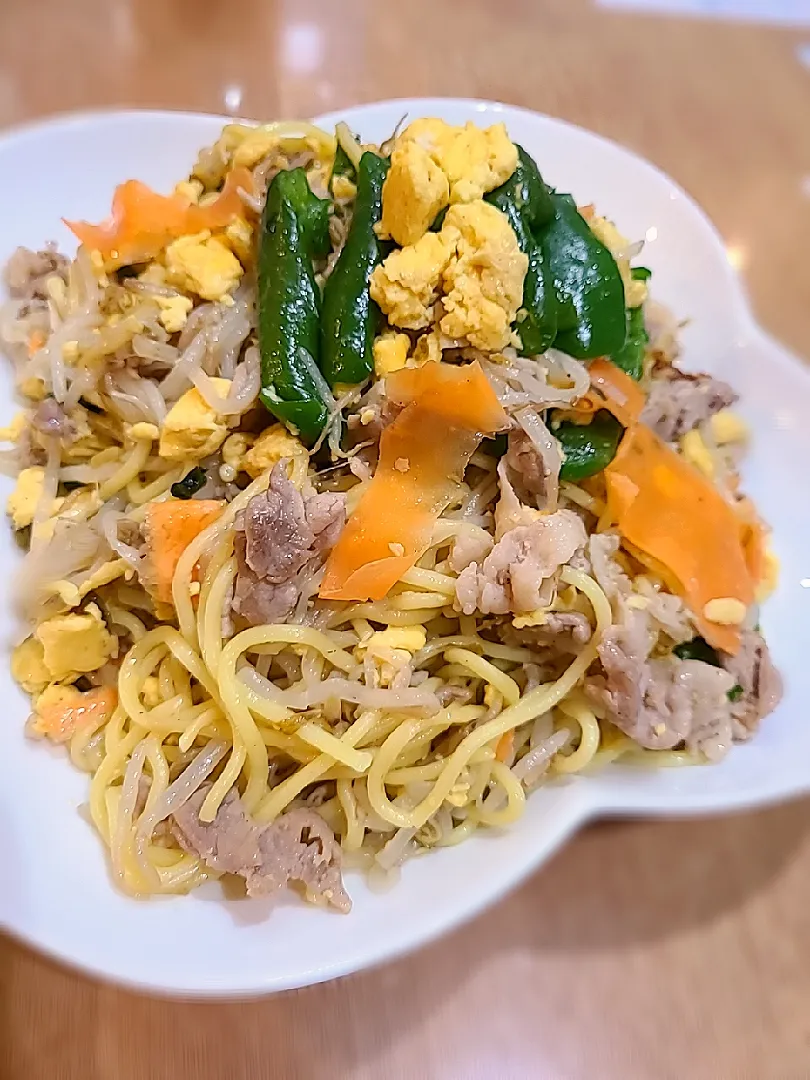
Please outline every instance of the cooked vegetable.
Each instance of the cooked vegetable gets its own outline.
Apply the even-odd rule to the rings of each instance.
[[[551,346],[557,334],[557,316],[555,296],[542,246],[532,230],[537,223],[547,220],[546,206],[551,206],[546,189],[531,159],[519,150],[518,166],[508,181],[487,195],[485,199],[504,214],[514,232],[521,250],[528,256],[528,267],[524,281],[522,307],[516,327],[521,340],[521,355],[533,356],[543,352]]]
[[[99,726],[112,716],[118,701],[117,690],[113,687],[98,687],[85,692],[66,686],[52,686],[42,695],[37,703],[33,726],[34,732],[45,736],[55,743],[65,743],[80,728],[92,722]]]
[[[181,195],[161,196],[138,180],[129,180],[118,186],[113,197],[111,218],[98,226],[81,221],[64,223],[86,247],[98,251],[112,267],[150,261],[171,239],[205,230],[225,227],[235,219],[246,215],[246,206],[239,193],[240,188],[250,194],[253,190],[252,175],[248,169],[238,165],[228,173],[222,191],[216,200],[202,208]]]
[[[331,195],[335,198],[335,180],[340,177],[344,177],[353,183],[356,183],[356,170],[343,145],[338,140],[329,183],[329,190]]]
[[[578,481],[602,472],[615,456],[624,428],[608,411],[598,411],[590,423],[580,424],[570,421],[563,421],[553,432],[560,444],[564,456],[559,478],[568,481]]]
[[[302,230],[303,239],[312,257],[324,257],[330,251],[331,243],[329,232],[330,200],[317,197],[310,187],[304,168],[299,167],[292,170],[280,172],[277,176],[277,193],[287,199],[295,212]]]
[[[196,500],[180,501],[168,500],[163,502],[150,502],[146,504],[145,527],[149,559],[155,582],[158,599],[169,604],[172,600],[172,579],[181,555],[192,541],[219,516],[225,503],[215,500]]]
[[[542,244],[556,294],[559,332],[555,344],[559,349],[581,359],[615,354],[623,348],[626,336],[625,294],[621,276],[615,260],[610,252],[597,238],[579,213],[572,197],[551,192],[556,216],[542,233]]]
[[[598,408],[605,408],[610,412],[626,427],[630,426],[638,420],[644,407],[645,397],[635,381],[616,366],[616,364],[605,358],[597,358],[590,366],[591,389],[587,397]]]
[[[624,538],[665,568],[695,615],[702,634],[710,645],[733,654],[738,650],[740,637],[737,626],[709,622],[703,615],[704,605],[716,598],[734,598],[747,607],[754,601],[754,590],[743,547],[742,524],[733,509],[714,486],[656,436],[645,424],[638,424],[628,430],[614,459],[605,470],[608,510]]]
[[[375,474],[329,557],[319,596],[335,600],[380,600],[425,551],[431,540],[434,524],[451,499],[469,461],[484,434],[493,434],[508,425],[508,419],[477,362],[464,367],[431,362],[417,369],[404,369],[388,378],[389,397],[406,407],[381,435],[379,461]]]
[[[649,268],[642,266],[638,266],[631,269],[631,277],[635,280],[647,281],[651,278],[652,274],[651,270]]]
[[[531,229],[535,231],[550,223],[555,215],[555,209],[551,194],[541,175],[533,158],[518,143],[518,165],[515,173],[520,172],[523,186],[523,203],[524,215]]]
[[[189,499],[206,484],[207,476],[206,471],[200,466],[196,466],[181,480],[171,486],[171,494],[176,498],[184,500]]]
[[[691,640],[680,644],[673,649],[673,653],[682,660],[697,660],[716,667],[720,667],[720,660],[716,650],[706,642],[704,638],[697,636]]]
[[[639,381],[642,377],[646,349],[649,339],[645,326],[643,307],[628,309],[626,315],[626,340],[624,346],[612,356],[613,363],[633,379]]]
[[[369,294],[370,275],[382,259],[381,247],[375,231],[382,213],[382,189],[388,168],[388,161],[371,152],[364,152],[361,158],[357,176],[357,191],[351,225],[345,244],[324,289],[321,325],[321,367],[329,386],[358,384],[368,378],[373,370],[372,344],[381,322],[381,312]]]
[[[293,206],[285,172],[279,172],[271,183],[263,211],[258,259],[258,334],[261,359],[261,399],[266,408],[295,431],[308,443],[316,441],[328,420],[328,409],[318,383],[317,364],[320,348],[319,297],[305,231]]]

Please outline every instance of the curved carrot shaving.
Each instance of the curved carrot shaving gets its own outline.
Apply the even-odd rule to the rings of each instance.
[[[599,357],[590,364],[589,371],[591,379],[591,392],[597,399],[597,408],[604,408],[610,411],[625,427],[629,427],[638,421],[645,404],[645,396],[638,383],[605,357]]]
[[[700,631],[711,645],[733,654],[739,650],[739,628],[710,622],[701,615],[708,600],[731,597],[749,606],[754,600],[754,589],[744,547],[743,526],[733,509],[704,477],[660,440],[647,426],[639,424],[627,430],[615,458],[605,470],[608,512],[626,540],[669,572],[679,585],[678,590],[695,615]]]
[[[111,717],[116,707],[118,699],[115,687],[99,687],[86,692],[81,692],[71,687],[57,688],[52,700],[38,704],[36,717],[33,726],[36,732],[45,736],[57,743],[64,743],[79,729],[92,721],[103,723]]]
[[[403,370],[387,379],[388,396],[406,407],[381,436],[379,462],[373,478],[328,559],[319,595],[323,598],[348,601],[380,600],[424,552],[431,542],[435,522],[457,492],[465,470],[482,437],[507,427],[509,421],[478,362],[462,368],[433,362],[416,369]]]
[[[237,166],[228,173],[222,191],[215,201],[204,207],[191,203],[186,197],[177,194],[162,196],[138,180],[128,180],[117,187],[113,196],[111,218],[98,226],[83,221],[73,222],[65,220],[65,224],[86,247],[100,252],[106,262],[114,266],[147,261],[157,255],[168,242],[179,236],[227,226],[236,218],[245,214],[245,205],[239,194],[240,188],[249,193],[253,190],[252,174],[244,166]]]
[[[172,581],[180,556],[194,539],[219,516],[225,504],[217,500],[190,500],[184,501],[173,499],[158,503],[147,503],[145,527],[150,561],[155,580],[157,599],[167,603],[172,603]]]

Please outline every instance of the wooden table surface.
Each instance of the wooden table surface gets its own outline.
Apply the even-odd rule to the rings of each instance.
[[[86,980],[0,938],[0,1080],[213,1080],[217,1078],[571,1078],[773,1078],[810,1078],[810,801],[755,813],[704,821],[604,825],[588,829],[513,895],[471,924],[411,958],[328,985],[247,1004],[178,1004],[141,997]],[[612,137],[651,158],[697,197],[718,225],[746,278],[757,314],[768,328],[805,354],[810,326],[810,72],[799,57],[810,31],[615,13],[582,0],[496,0],[320,3],[316,0],[5,0],[0,6],[0,126],[63,110],[111,105],[166,106],[265,117],[306,115],[387,96],[446,95],[494,98],[557,115]]]

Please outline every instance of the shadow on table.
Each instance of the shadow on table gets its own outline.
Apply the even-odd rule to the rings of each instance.
[[[602,824],[585,831],[543,869],[488,913],[416,954],[379,969],[271,999],[233,1004],[189,1004],[150,999],[90,982],[43,960],[34,960],[18,946],[0,938],[0,1045],[7,1056],[0,1074],[5,1079],[50,1077],[48,1047],[59,1048],[60,1076],[78,1080],[141,1080],[176,1080],[204,1076],[306,1078],[373,1077],[405,1042],[412,1061],[419,1061],[418,1032],[427,1017],[440,1015],[449,1001],[464,999],[465,986],[485,965],[507,959],[509,953],[578,954],[615,951],[681,934],[716,920],[767,887],[806,842],[810,825],[807,800],[755,813],[704,820]]]

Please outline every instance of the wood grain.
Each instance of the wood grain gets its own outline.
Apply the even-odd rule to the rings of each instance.
[[[608,824],[588,829],[522,888],[479,919],[411,958],[328,985],[253,1003],[196,1005],[149,999],[91,982],[0,938],[0,1080],[213,1080],[219,1078],[544,1078],[555,1080],[651,1078],[810,1078],[810,801],[764,811],[704,822]],[[610,136],[650,157],[702,201],[740,262],[763,324],[797,349],[807,351],[810,223],[810,74],[796,59],[800,33],[749,26],[613,14],[579,0],[470,0],[464,5],[422,0],[396,4],[302,0],[161,0],[7,1],[0,6],[0,124],[14,123],[55,111],[111,105],[159,106],[220,111],[263,117],[312,113],[382,97],[441,94],[495,98],[558,115]]]

